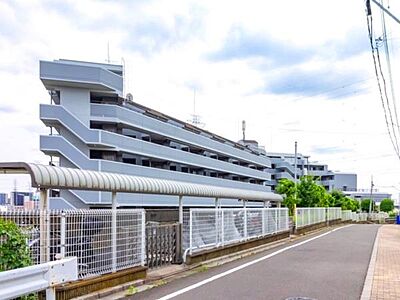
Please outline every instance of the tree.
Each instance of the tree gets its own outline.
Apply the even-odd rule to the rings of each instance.
[[[389,199],[383,199],[380,204],[380,211],[387,212],[389,212],[393,210],[394,208],[394,204],[393,200]]]
[[[316,183],[312,176],[304,176],[300,178],[300,181],[297,185],[297,197],[295,197],[296,193],[295,186],[294,182],[288,179],[282,179],[280,180],[276,189],[276,192],[284,196],[283,204],[288,207],[291,215],[296,204],[301,207],[327,207],[331,206],[332,200],[332,196],[326,192],[325,188],[320,185]]]
[[[362,200],[361,203],[361,207],[362,211],[367,212],[369,212],[370,205],[371,199],[365,198],[367,199]],[[374,210],[375,206],[375,204],[373,201],[371,209]]]
[[[333,202],[331,206],[336,207],[341,207],[343,211],[344,210],[350,210],[355,211],[359,208],[359,204],[358,201],[344,195],[342,191],[338,190],[335,190],[330,193],[333,199]]]
[[[276,188],[276,192],[279,194],[284,195],[283,205],[287,207],[289,210],[289,214],[293,216],[293,212],[295,205],[297,203],[295,195],[295,185],[293,181],[284,178],[284,179],[279,180],[278,186]]]
[[[319,206],[320,202],[325,203],[330,199],[326,199],[326,192],[325,188],[320,185],[316,183],[312,176],[304,176],[300,178],[300,182],[297,189],[298,191],[299,207],[314,207]]]

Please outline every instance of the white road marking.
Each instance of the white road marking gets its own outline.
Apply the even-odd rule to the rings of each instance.
[[[159,298],[159,300],[167,300],[202,286],[206,284],[228,275],[240,270],[257,263],[277,255],[293,248],[295,248],[322,237],[341,229],[346,228],[353,225],[348,225],[343,227],[339,227],[304,241],[295,244],[281,249],[257,259],[246,263],[231,269],[219,274],[213,276],[197,283],[167,295],[163,297]]]

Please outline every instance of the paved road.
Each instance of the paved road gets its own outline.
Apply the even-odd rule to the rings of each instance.
[[[130,299],[158,299],[162,297],[189,287],[188,291],[174,297],[174,299],[205,299],[285,299],[289,297],[307,297],[320,300],[327,299],[359,299],[361,294],[377,230],[380,226],[363,224],[345,227],[300,245],[284,250],[287,246],[292,246],[310,238],[308,237],[290,244],[212,269],[208,271],[174,281],[164,286],[158,287],[135,295]],[[224,276],[220,275],[241,265],[254,261],[257,262]],[[203,283],[204,279],[210,281],[191,290],[190,288],[195,284]],[[276,251],[282,249],[280,253],[273,255]],[[214,280],[213,276],[222,276]]]

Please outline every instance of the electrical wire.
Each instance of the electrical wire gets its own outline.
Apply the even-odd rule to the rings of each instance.
[[[390,140],[399,160],[400,158],[399,145],[393,122],[391,117],[392,124],[393,134],[390,128],[388,118],[388,111],[391,116],[391,112],[388,98],[387,103],[389,106],[387,110],[386,107],[384,97],[382,91],[382,87],[380,78],[378,70],[378,66],[377,61],[379,58],[379,50],[374,46],[373,39],[372,31],[373,31],[372,25],[373,21],[372,16],[370,5],[370,1],[366,0],[367,12],[367,24],[370,44],[371,48],[371,52],[373,59],[375,74],[377,81],[381,102],[384,112],[385,121]],[[386,87],[383,74],[382,69],[380,68],[383,83],[384,83],[385,93],[386,97],[387,95]],[[377,54],[374,53],[377,52]]]
[[[395,115],[396,123],[397,128],[399,128],[399,121],[397,112],[396,101],[392,74],[390,56],[388,45],[387,34],[386,27],[385,14],[383,10],[381,10],[382,27],[383,35],[383,43],[385,52],[389,81],[390,85],[394,111]],[[381,4],[383,7],[383,0],[381,0]]]

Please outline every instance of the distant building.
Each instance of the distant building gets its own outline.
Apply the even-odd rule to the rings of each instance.
[[[8,204],[8,194],[6,193],[0,193],[0,205],[4,205]]]
[[[345,191],[357,191],[357,174],[353,173],[347,173],[335,172],[328,169],[328,165],[315,162],[309,162],[309,156],[300,154],[297,154],[297,168],[296,173],[298,181],[302,176],[309,175],[315,177],[318,183],[322,185],[328,191],[338,190]],[[272,190],[275,190],[278,183],[279,179],[286,178],[294,181],[295,171],[295,158],[294,154],[286,153],[273,153],[267,152],[266,154],[271,160],[272,176],[271,174]]]
[[[344,194],[354,199],[362,201],[362,200],[366,199],[370,199],[372,198],[376,205],[380,205],[380,202],[384,199],[391,199],[392,195],[393,194],[383,192],[379,192],[377,189],[373,189],[371,195],[371,191],[367,189],[360,189],[357,191],[348,191]]]
[[[10,195],[11,202],[13,206],[24,206],[24,203],[27,198],[24,197],[28,197],[28,199],[32,199],[33,193],[31,192],[26,192],[13,191]]]

